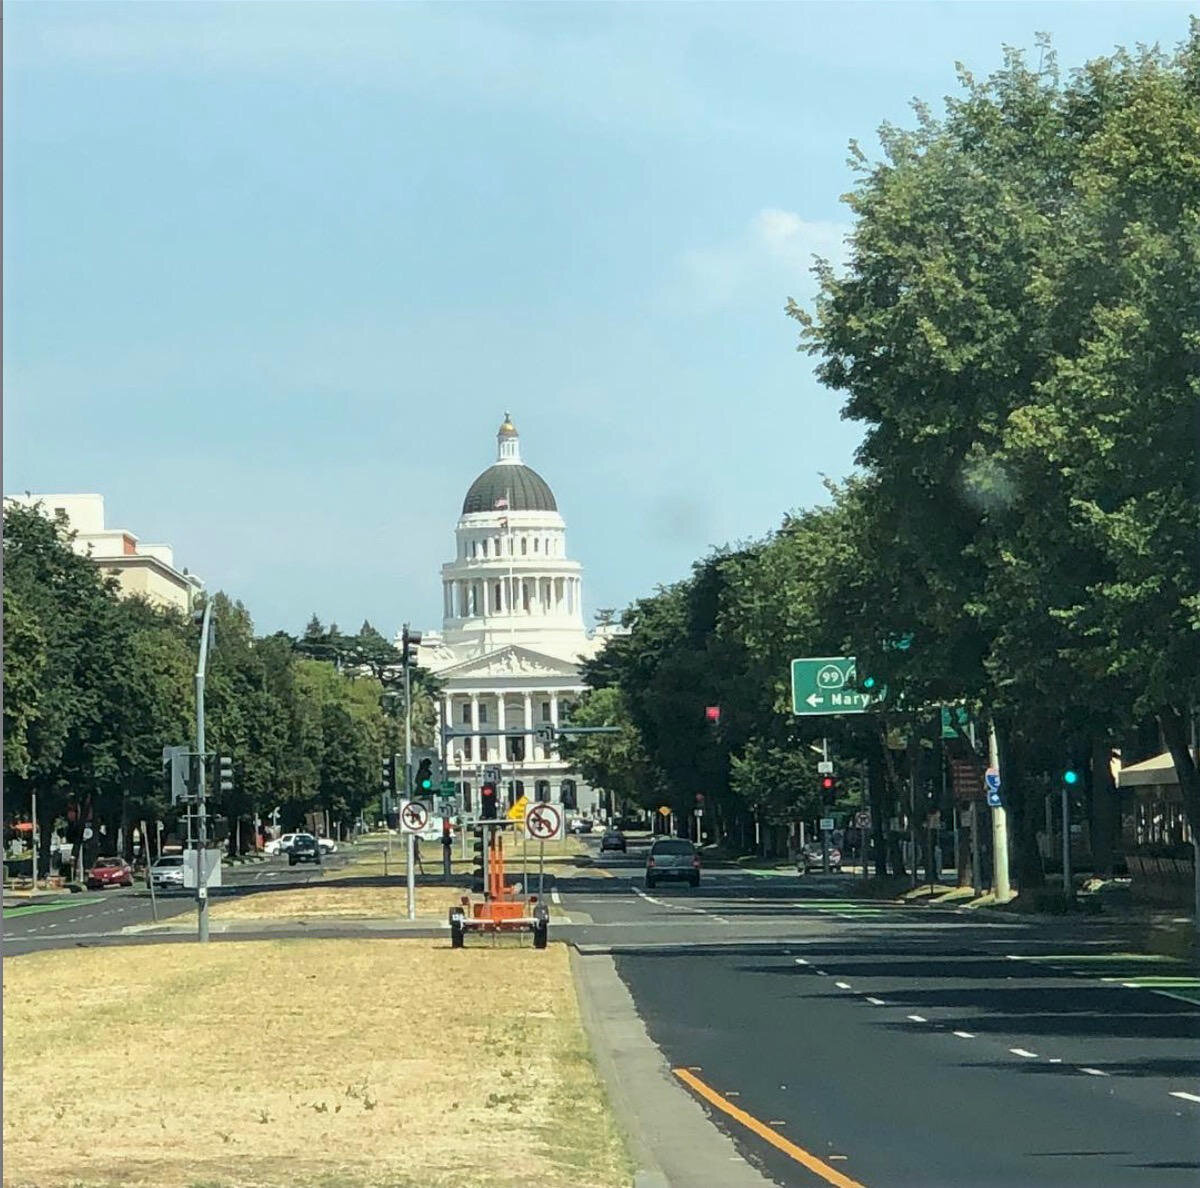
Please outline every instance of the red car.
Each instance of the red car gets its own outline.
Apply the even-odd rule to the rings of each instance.
[[[93,867],[87,872],[86,881],[88,889],[102,889],[112,886],[121,886],[132,887],[134,882],[132,868],[120,857],[105,857],[98,859]]]

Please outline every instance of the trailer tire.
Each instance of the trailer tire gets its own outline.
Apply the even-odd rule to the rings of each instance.
[[[544,920],[539,920],[535,925],[533,932],[533,947],[536,949],[546,949],[548,944],[548,921]]]

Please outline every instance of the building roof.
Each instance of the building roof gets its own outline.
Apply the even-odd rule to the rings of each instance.
[[[548,483],[536,472],[524,464],[503,463],[493,465],[479,475],[468,490],[462,506],[462,514],[497,511],[498,501],[507,500],[507,509],[513,511],[557,511],[556,501]]]

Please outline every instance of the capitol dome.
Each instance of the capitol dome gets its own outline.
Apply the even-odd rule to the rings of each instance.
[[[475,479],[468,490],[462,506],[462,514],[485,513],[497,510],[551,512],[557,512],[556,500],[548,484],[538,473],[521,462],[519,451],[519,438],[510,416],[507,412],[497,435],[498,447],[498,460]]]

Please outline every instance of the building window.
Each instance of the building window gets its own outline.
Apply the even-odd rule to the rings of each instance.
[[[461,707],[462,711],[462,723],[465,725],[471,725],[471,714],[470,703],[464,702]]]
[[[459,785],[462,795],[463,808],[465,812],[471,812],[471,784],[468,782],[463,782]]]
[[[468,762],[473,761],[473,742],[472,738],[468,737],[463,739],[463,757]]]
[[[534,551],[536,554],[539,550],[539,538],[534,537]]]
[[[494,551],[496,556],[500,556],[502,552],[501,545],[501,538],[496,536],[494,543]]]
[[[551,711],[551,705],[549,701],[541,703],[541,719],[543,723],[552,722]]]
[[[521,539],[521,545],[520,549],[521,555],[527,555],[527,538],[523,537]]]
[[[489,543],[487,538],[485,538],[482,543],[482,554],[484,558],[487,558],[489,554]]]
[[[487,738],[480,738],[480,762],[487,762],[489,757],[488,753],[489,747]]]
[[[488,722],[488,707],[484,702],[479,705],[479,724],[485,724]]]
[[[471,541],[471,557],[476,559],[477,555],[477,545],[475,541]]]

